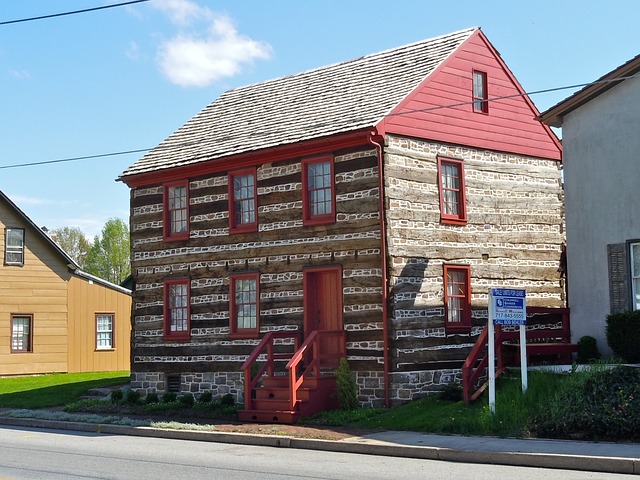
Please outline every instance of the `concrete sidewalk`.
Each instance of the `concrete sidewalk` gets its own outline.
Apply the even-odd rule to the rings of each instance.
[[[72,430],[102,434],[130,435],[174,439],[305,449],[350,453],[404,457],[460,462],[550,468],[640,475],[640,444],[608,443],[555,440],[527,439],[507,439],[488,437],[449,436],[393,431],[379,432],[349,437],[338,440],[327,440],[268,435],[210,431],[174,430],[145,427],[135,427],[107,424],[97,424],[24,418],[0,417],[0,425]]]

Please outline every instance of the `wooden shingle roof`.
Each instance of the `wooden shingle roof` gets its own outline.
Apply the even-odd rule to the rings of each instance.
[[[471,28],[340,63],[227,91],[121,174],[121,178],[184,166],[230,156],[373,127],[380,121],[478,29]]]

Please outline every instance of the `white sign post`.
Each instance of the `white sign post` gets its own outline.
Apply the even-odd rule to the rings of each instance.
[[[525,290],[512,289],[489,288],[489,320],[488,328],[489,340],[488,344],[489,366],[489,405],[491,413],[495,413],[495,348],[494,325],[519,325],[520,331],[520,344],[521,366],[522,389],[523,393],[527,391],[527,367],[526,344],[526,294]]]

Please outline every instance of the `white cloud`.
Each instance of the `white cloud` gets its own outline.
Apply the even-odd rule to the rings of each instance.
[[[21,70],[11,69],[10,72],[15,78],[22,80],[31,78],[31,74],[27,71],[25,70]]]
[[[139,47],[137,43],[133,41],[131,41],[128,47],[125,52],[125,54],[129,59],[133,60],[137,60],[139,58],[140,52],[139,54],[140,50]]]
[[[160,45],[157,57],[161,70],[171,82],[186,87],[204,87],[220,79],[233,76],[241,72],[243,67],[252,64],[255,59],[267,60],[271,57],[272,49],[267,43],[254,40],[239,33],[230,17],[216,13],[189,0],[155,0],[152,5],[164,12],[179,29],[177,35]]]
[[[37,197],[31,197],[20,195],[13,195],[7,193],[6,195],[20,208],[21,205],[33,205],[31,206],[40,205],[52,205],[56,203],[55,201]]]

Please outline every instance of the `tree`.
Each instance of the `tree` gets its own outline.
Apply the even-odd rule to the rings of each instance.
[[[91,248],[91,244],[82,231],[76,227],[63,227],[55,229],[50,232],[51,237],[82,269],[86,269],[86,258],[88,253]]]
[[[130,273],[130,239],[128,227],[124,221],[120,219],[114,218],[107,221],[102,229],[101,234],[95,237],[93,244],[87,255],[86,271],[96,276],[116,284],[120,284]]]

